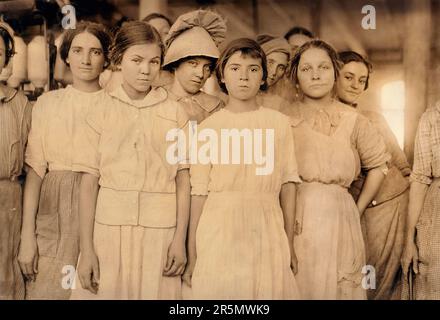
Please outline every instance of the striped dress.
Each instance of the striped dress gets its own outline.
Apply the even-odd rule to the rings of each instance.
[[[31,122],[31,105],[23,94],[11,88],[0,85],[0,300],[7,299],[24,299],[24,282],[17,259],[22,215],[22,186],[19,178],[22,174],[23,166],[24,150]]]

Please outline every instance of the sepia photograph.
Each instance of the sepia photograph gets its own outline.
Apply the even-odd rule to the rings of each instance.
[[[274,316],[274,301],[401,300],[440,300],[440,24],[440,0],[0,0],[0,301],[10,300],[165,300],[159,312],[163,317],[250,316]]]

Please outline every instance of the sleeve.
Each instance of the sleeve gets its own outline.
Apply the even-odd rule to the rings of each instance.
[[[25,104],[23,117],[22,124],[22,131],[21,133],[24,147],[27,143],[28,136],[31,129],[32,117],[32,104],[28,101],[26,97],[25,98]]]
[[[198,195],[203,196],[208,195],[208,188],[210,180],[210,175],[212,167],[212,164],[208,163],[209,164],[202,164],[197,158],[195,162],[196,163],[192,163],[190,169],[191,195]],[[196,139],[191,146],[190,149],[197,147],[196,152],[200,147],[202,143]],[[199,125],[199,131],[200,131],[207,126]]]
[[[40,96],[32,108],[31,115],[31,126],[28,137],[27,141],[27,145],[25,153],[25,164],[30,167],[36,172],[39,177],[43,179],[46,173],[48,166],[48,164],[44,154],[43,139],[45,118],[44,109],[44,96]]]
[[[401,172],[403,176],[408,176],[411,172],[410,166],[407,160],[406,156],[400,147],[396,138],[385,119],[381,114],[377,113],[377,124],[380,132],[384,139],[384,141],[390,153],[393,163]]]
[[[25,152],[27,145],[30,129],[31,131],[32,115],[32,104],[28,101],[27,97],[23,96],[24,102],[24,109],[22,118],[21,129],[21,139],[22,143],[23,157],[25,156]],[[29,166],[25,163],[24,162],[23,171],[27,173],[29,170]]]
[[[378,131],[367,118],[359,114],[357,117],[353,133],[355,146],[359,155],[362,169],[367,171],[376,168],[384,166],[390,161],[391,157],[386,148],[383,138]]]
[[[422,116],[419,123],[417,131],[415,140],[414,155],[414,161],[413,170],[410,177],[410,180],[429,185],[432,183],[432,165],[431,167],[433,157],[432,153],[431,138],[431,124],[429,120],[428,113],[425,112]]]
[[[191,124],[193,124],[189,121],[189,117],[188,115],[180,104],[181,103],[175,102],[178,103],[177,114],[177,124],[178,128],[182,130],[185,134],[185,154],[184,158],[179,161],[177,171],[181,170],[188,169],[190,168],[189,159],[189,152],[191,147],[189,139],[189,137],[187,134],[191,129],[192,131]]]
[[[290,182],[300,183],[301,180],[298,174],[298,169],[295,151],[293,132],[293,129],[287,119],[286,123],[287,122],[283,131],[283,136],[282,140],[281,145],[283,149],[283,153],[282,154],[283,158],[282,165],[283,163],[281,181],[282,184]]]
[[[99,106],[92,107],[81,124],[74,140],[74,147],[75,153],[73,157],[73,161],[72,170],[76,172],[83,172],[91,174],[98,177],[100,176],[100,172],[99,168],[100,160],[99,144],[101,139],[101,134],[103,129],[104,117],[104,109]]]

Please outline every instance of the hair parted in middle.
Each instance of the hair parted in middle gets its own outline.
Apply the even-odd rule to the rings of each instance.
[[[69,52],[73,39],[78,35],[86,32],[91,34],[97,38],[100,42],[103,50],[103,54],[106,62],[107,67],[109,63],[109,51],[112,39],[110,34],[103,25],[98,23],[87,21],[82,21],[77,24],[75,29],[69,29],[64,33],[61,45],[59,50],[62,61],[69,67],[67,60]]]
[[[365,57],[358,53],[354,51],[343,51],[338,53],[340,61],[341,61],[343,65],[347,64],[351,62],[356,62],[363,63],[366,67],[368,71],[368,74],[364,90],[367,90],[369,85],[369,79],[370,75],[372,72],[373,68],[371,63]]]
[[[264,91],[267,90],[267,77],[268,73],[267,68],[267,61],[266,56],[263,50],[260,46],[256,41],[249,38],[240,38],[230,42],[223,51],[217,62],[216,69],[215,69],[217,78],[221,89],[224,93],[228,93],[227,89],[225,85],[222,81],[224,77],[224,70],[227,63],[230,58],[233,54],[240,51],[242,56],[260,59],[263,72],[263,79],[264,83],[260,86],[260,90]]]
[[[110,52],[110,60],[113,66],[120,65],[123,55],[127,49],[134,45],[151,44],[156,44],[160,47],[161,53],[161,65],[163,61],[164,47],[160,35],[154,27],[147,23],[139,21],[131,21],[123,24],[117,32],[114,37]]]
[[[322,40],[316,39],[307,42],[299,48],[291,60],[290,64],[289,77],[294,84],[298,84],[298,79],[297,75],[299,62],[303,53],[308,50],[314,48],[320,49],[325,51],[328,55],[332,63],[334,69],[334,73],[335,81],[339,76],[339,72],[342,66],[341,61],[340,63],[339,57],[335,49],[329,44]]]

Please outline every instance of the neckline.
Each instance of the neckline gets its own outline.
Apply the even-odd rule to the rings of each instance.
[[[247,114],[255,112],[258,112],[262,110],[264,108],[260,105],[258,105],[258,108],[254,110],[245,111],[237,112],[232,111],[226,108],[227,107],[222,108],[222,110],[231,114],[236,115]]]
[[[80,90],[74,87],[72,87],[74,86],[70,84],[65,88],[67,89],[80,94],[87,95],[96,95],[102,92],[103,92],[104,89],[102,88],[99,90],[91,92],[88,92]]]

